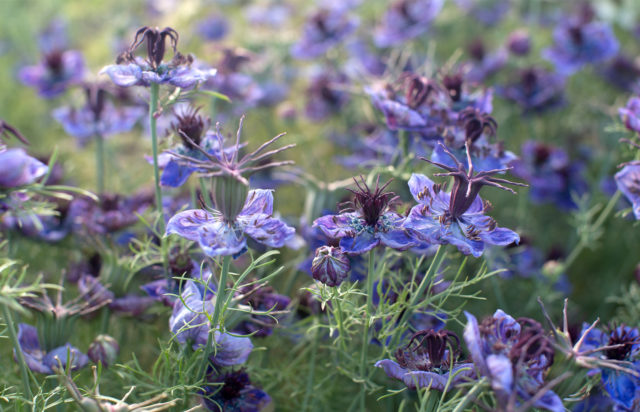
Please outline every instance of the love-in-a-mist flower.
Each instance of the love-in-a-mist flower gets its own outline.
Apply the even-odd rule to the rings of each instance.
[[[640,97],[633,96],[629,99],[625,107],[619,108],[618,111],[621,120],[624,124],[627,129],[636,133],[640,133]]]
[[[563,75],[537,67],[531,67],[522,70],[517,73],[516,79],[509,84],[503,87],[497,88],[498,93],[505,98],[514,102],[520,106],[525,113],[532,112],[541,112],[561,106],[564,102],[564,92],[566,81]]]
[[[107,96],[109,92],[107,88],[99,84],[87,84],[84,88],[86,96],[86,104],[80,108],[65,106],[55,109],[52,113],[53,117],[62,125],[66,133],[78,139],[80,144],[84,145],[92,138],[98,136],[104,138],[116,134],[128,132],[144,114],[145,110],[140,107],[115,107]]]
[[[567,75],[573,74],[585,65],[601,62],[614,57],[619,49],[619,44],[611,27],[601,22],[587,21],[573,17],[557,26],[553,33],[554,45],[542,51],[542,56],[554,64],[558,72]]]
[[[322,246],[316,250],[312,264],[311,271],[313,278],[328,286],[338,286],[348,277],[351,267],[351,265],[348,257],[341,249],[330,246]]]
[[[64,51],[56,49],[45,53],[41,62],[36,65],[24,67],[19,71],[18,76],[22,83],[37,90],[40,96],[48,99],[58,96],[67,90],[71,85],[80,84],[85,76],[86,70],[84,59],[81,51],[71,50]]]
[[[14,148],[3,151],[0,147],[0,190],[22,186],[34,183],[48,172],[48,166],[37,159],[27,154],[25,150],[21,148]]]
[[[311,59],[325,54],[328,50],[342,42],[344,38],[353,32],[358,24],[358,20],[348,14],[344,8],[340,7],[326,7],[320,9],[314,13],[306,20],[301,38],[291,48],[291,55],[296,58],[301,59]]]
[[[406,346],[398,349],[395,354],[396,360],[384,359],[377,362],[375,366],[383,369],[388,376],[400,380],[410,388],[427,388],[444,391],[450,378],[453,385],[473,379],[475,375],[473,364],[460,362],[460,340],[453,332],[446,330],[436,331],[431,329],[415,332]]]
[[[221,150],[219,158],[211,155],[198,146],[197,149],[206,157],[205,161],[173,153],[191,166],[198,168],[202,175],[213,177],[210,196],[215,208],[194,209],[181,212],[172,217],[167,224],[166,234],[174,233],[186,239],[198,242],[201,248],[207,256],[230,255],[238,255],[246,251],[246,235],[266,246],[278,248],[284,246],[287,241],[293,237],[295,230],[273,216],[273,196],[271,191],[258,189],[249,191],[248,179],[244,176],[256,171],[292,163],[288,161],[269,161],[264,164],[259,163],[294,145],[288,145],[264,152],[265,148],[280,138],[283,134],[274,137],[249,154],[240,157],[240,137],[243,121],[241,119],[234,148],[230,154],[225,150]],[[221,148],[223,147],[222,134],[217,132]]]
[[[332,115],[338,114],[348,102],[350,98],[349,94],[344,89],[348,83],[348,79],[345,74],[337,71],[327,70],[329,71],[314,74],[310,80],[310,84],[306,91],[307,101],[305,108],[305,113],[308,118],[316,122],[321,121]]]
[[[601,372],[601,380],[605,390],[613,401],[617,410],[626,411],[638,410],[640,406],[640,333],[638,329],[623,325],[610,327],[606,332],[596,328],[592,325],[584,324],[579,340],[583,341],[579,351],[617,363],[624,367],[610,368],[601,365],[599,369],[592,370],[591,373]]]
[[[214,412],[259,412],[266,408],[271,406],[271,399],[267,393],[252,384],[248,373],[243,369],[222,373],[210,369],[207,375],[206,383],[202,388],[200,392],[200,403],[206,410]]]
[[[465,254],[470,254],[476,257],[481,256],[485,248],[485,244],[505,246],[519,241],[519,235],[510,229],[499,228],[494,219],[484,214],[490,207],[479,196],[480,189],[485,185],[516,193],[502,184],[508,184],[521,186],[525,185],[492,176],[504,172],[509,169],[495,169],[475,173],[471,158],[468,153],[467,165],[462,164],[445,146],[441,146],[457,166],[455,167],[423,159],[447,171],[446,173],[438,173],[434,176],[451,176],[453,180],[452,190],[447,193],[442,185],[436,184],[427,177],[420,174],[412,174],[409,183],[410,191],[418,204],[412,208],[402,227],[410,231],[414,237],[424,242],[431,243],[452,244]]]
[[[632,204],[633,212],[636,219],[640,221],[640,162],[631,162],[623,167],[615,176],[615,179],[617,187]]]
[[[375,44],[379,47],[388,47],[400,44],[423,34],[430,28],[432,22],[440,12],[445,0],[396,0],[390,6],[383,16],[381,24],[376,30],[374,36]]]
[[[185,89],[191,89],[201,82],[205,81],[215,75],[215,70],[211,69],[200,70],[192,66],[193,56],[186,56],[177,51],[178,33],[173,29],[169,27],[162,29],[145,26],[137,31],[133,41],[127,50],[118,56],[115,65],[106,66],[100,73],[106,73],[116,85],[123,87],[138,86],[150,86],[151,83],[168,84]],[[147,55],[145,60],[134,55],[136,49],[146,41]],[[168,62],[164,61],[167,38],[174,54],[172,59]]]
[[[418,245],[401,225],[404,221],[404,218],[388,209],[397,198],[393,192],[385,192],[385,188],[389,185],[390,181],[379,187],[379,176],[374,189],[370,188],[362,177],[360,182],[354,178],[357,190],[348,189],[354,194],[354,200],[350,202],[351,206],[338,215],[326,215],[315,220],[313,226],[321,229],[325,235],[332,239],[339,239],[339,245],[345,253],[358,255],[367,252],[379,245],[383,245],[399,250],[406,250]]]
[[[473,314],[466,312],[467,322],[464,332],[464,338],[474,364],[480,376],[486,377],[495,393],[502,410],[515,410],[515,406],[522,406],[543,391],[542,395],[528,406],[559,412],[565,411],[561,398],[552,391],[544,388],[544,375],[553,363],[555,347],[539,323],[531,319],[523,318],[516,320],[501,310],[497,310],[492,317],[486,318],[480,325]]]
[[[508,53],[503,47],[493,51],[487,51],[483,42],[481,39],[477,39],[468,47],[468,51],[472,58],[473,59],[466,64],[470,66],[465,76],[466,80],[473,83],[481,83],[502,69],[506,64],[508,57]]]

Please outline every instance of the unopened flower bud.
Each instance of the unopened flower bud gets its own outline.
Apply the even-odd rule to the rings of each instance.
[[[322,246],[316,250],[315,256],[312,263],[312,272],[313,278],[329,286],[339,286],[346,278],[350,270],[350,262],[346,254],[339,248],[328,246]]]
[[[89,358],[95,363],[101,362],[104,367],[108,367],[114,363],[119,353],[119,346],[116,340],[110,336],[102,334],[96,337],[89,347],[88,352]]]
[[[518,56],[523,56],[527,55],[530,51],[531,47],[531,40],[530,36],[528,32],[523,30],[517,30],[511,33],[507,41],[507,46],[510,52]]]

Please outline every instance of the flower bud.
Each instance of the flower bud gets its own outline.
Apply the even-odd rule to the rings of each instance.
[[[231,176],[224,175],[213,179],[212,190],[213,199],[217,210],[221,213],[227,222],[233,222],[237,216],[243,209],[248,193],[249,189],[248,185],[238,179]]]
[[[518,56],[523,56],[527,55],[530,51],[531,47],[531,40],[530,36],[528,32],[523,30],[517,30],[511,33],[507,41],[507,46],[510,52]]]
[[[346,254],[340,248],[336,248],[329,246],[322,246],[316,250],[316,253],[312,263],[312,272],[313,278],[329,286],[339,286],[346,278],[350,270],[350,262]]]
[[[119,352],[119,346],[116,340],[110,336],[102,334],[96,337],[89,347],[88,352],[89,358],[95,363],[101,362],[104,367],[108,367],[114,363]]]

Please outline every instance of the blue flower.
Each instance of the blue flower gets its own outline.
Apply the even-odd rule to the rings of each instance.
[[[305,23],[302,36],[291,48],[291,55],[298,59],[310,59],[321,56],[333,47],[339,44],[343,39],[354,31],[358,24],[358,20],[348,15],[343,8],[337,7],[331,7],[329,8],[322,8],[309,17]]]
[[[383,17],[382,22],[375,32],[374,37],[375,44],[379,47],[389,47],[397,45],[424,34],[430,27],[431,23],[437,16],[440,12],[444,4],[444,0],[397,0],[392,4]]]
[[[500,404],[507,405],[511,402],[520,405],[537,395],[544,385],[543,376],[545,372],[553,363],[554,347],[540,324],[533,320],[525,318],[516,320],[501,310],[497,310],[492,317],[485,319],[480,326],[472,314],[465,311],[467,322],[464,332],[464,338],[475,366],[480,376],[488,378]],[[553,411],[561,412],[565,410],[560,398],[552,390],[545,390],[544,394],[530,406]]]
[[[485,47],[481,40],[478,40],[470,45],[469,52],[473,60],[468,64],[471,66],[465,77],[466,80],[473,83],[481,83],[502,69],[506,64],[508,57],[508,53],[504,48],[500,48],[492,52],[488,53],[485,51]]]
[[[271,191],[258,189],[249,192],[244,205],[233,221],[226,220],[218,210],[207,210],[197,209],[184,211],[177,214],[170,219],[167,225],[166,234],[174,233],[188,240],[197,241],[205,254],[209,256],[228,255],[237,255],[243,253],[247,248],[245,235],[249,236],[259,243],[276,248],[282,247],[294,234],[295,230],[273,216],[273,196]]]
[[[489,177],[493,174],[506,171],[506,169],[489,170],[475,174],[470,158],[468,159],[469,171],[448,149],[443,148],[457,164],[457,169],[443,164],[430,162],[448,171],[435,176],[452,176],[454,180],[453,189],[447,194],[441,185],[437,185],[424,175],[412,174],[408,185],[414,198],[419,204],[412,208],[403,226],[413,234],[415,238],[428,243],[453,244],[463,253],[478,257],[482,255],[486,244],[503,246],[519,242],[518,234],[509,229],[499,228],[494,220],[484,214],[488,207],[478,195],[482,186],[492,186],[515,193],[502,185],[502,183],[520,185],[500,178]]]
[[[248,374],[243,370],[241,370],[218,374],[211,369],[207,376],[207,383],[202,389],[200,394],[201,398],[201,403],[207,410],[215,412],[258,412],[270,406],[272,400],[267,393],[252,385]]]
[[[162,30],[145,26],[138,30],[132,43],[128,49],[118,57],[116,65],[110,65],[102,69],[100,73],[106,73],[116,85],[123,87],[138,86],[149,87],[152,83],[161,84],[169,84],[184,89],[190,89],[214,76],[216,71],[212,69],[201,70],[192,67],[193,57],[183,55],[177,51],[178,33],[173,29],[168,27]],[[165,40],[169,38],[174,55],[171,61],[167,63],[163,61],[165,50]],[[147,60],[134,56],[135,50],[146,40],[147,46]]]
[[[63,368],[67,367],[68,362],[72,362],[70,366],[72,370],[77,370],[85,366],[89,361],[88,356],[84,354],[68,343],[48,351],[43,350],[39,340],[37,329],[33,326],[21,323],[18,326],[18,341],[27,365],[32,371],[48,375],[54,375],[59,368],[58,359],[61,363]]]
[[[427,388],[444,391],[447,386],[448,379],[452,379],[452,385],[475,378],[475,372],[471,363],[457,363],[460,355],[459,338],[452,332],[445,330],[438,331],[432,330],[423,330],[414,334],[406,346],[397,350],[395,354],[396,360],[384,359],[377,362],[374,366],[382,368],[388,376],[402,381],[408,387],[412,389],[419,388]]]
[[[248,319],[244,320],[231,330],[234,332],[243,335],[251,335],[257,337],[265,337],[271,335],[275,326],[283,319],[283,315],[287,313],[287,309],[290,305],[291,299],[287,296],[276,293],[272,287],[260,284],[252,284],[239,288],[237,294],[240,298],[239,303],[246,305],[252,308],[252,313]]]
[[[564,76],[538,67],[531,67],[519,71],[517,78],[514,82],[498,89],[498,92],[505,98],[516,103],[522,108],[525,113],[533,112],[537,113],[556,108],[564,104],[564,92],[566,80]]]
[[[24,149],[20,148],[9,149],[4,151],[0,147],[0,189],[5,188],[12,188],[26,185],[34,183],[48,172],[48,166],[35,158],[28,155]]]
[[[615,176],[615,180],[618,188],[632,204],[634,215],[636,219],[640,220],[640,164],[634,163],[625,165]]]
[[[379,187],[379,177],[373,192],[363,180],[361,182],[356,181],[357,190],[351,190],[355,195],[353,206],[354,211],[342,213],[338,215],[326,215],[315,220],[313,226],[321,229],[325,235],[332,239],[340,239],[339,246],[348,254],[358,255],[369,251],[381,244],[399,250],[406,250],[418,245],[401,226],[404,220],[401,216],[388,210],[389,206],[395,199],[393,192],[383,192],[390,181]]]
[[[510,0],[456,0],[457,5],[467,12],[475,19],[487,26],[492,26],[498,24],[504,17],[509,10],[510,6]]]
[[[560,24],[553,32],[554,45],[550,48],[543,50],[542,56],[553,63],[560,74],[570,75],[577,71],[585,65],[605,61],[615,56],[619,49],[619,44],[611,28],[604,23],[587,21],[577,21],[571,18],[570,21]]]
[[[635,96],[629,99],[625,107],[617,109],[621,120],[625,125],[628,130],[640,133],[640,98]]]
[[[64,93],[69,86],[81,83],[84,77],[86,70],[84,59],[81,52],[73,50],[64,51],[54,50],[44,55],[43,61],[37,65],[25,67],[21,69],[18,75],[21,82],[26,85],[35,88],[41,97],[47,98],[52,98]]]

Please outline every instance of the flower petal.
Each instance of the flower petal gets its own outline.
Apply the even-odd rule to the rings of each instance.
[[[411,193],[414,198],[417,202],[427,204],[428,202],[425,196],[426,191],[433,193],[433,188],[434,182],[424,175],[420,174],[413,173],[408,181],[408,185]]]
[[[27,365],[32,371],[44,374],[49,374],[53,371],[43,363],[44,351],[41,349],[36,327],[21,323],[18,326],[18,341]],[[14,348],[14,358],[16,357]]]
[[[466,311],[464,313],[467,319],[467,323],[465,327],[463,336],[471,357],[475,366],[479,371],[482,376],[488,376],[489,370],[485,360],[485,358],[482,347],[482,340],[480,334],[479,326],[477,320],[474,315]]]
[[[196,241],[200,239],[200,229],[205,225],[210,224],[215,221],[215,217],[207,211],[200,209],[194,209],[190,210],[184,211],[173,216],[167,223],[166,235],[174,233],[189,240]]]
[[[339,245],[343,249],[345,253],[358,255],[362,254],[371,250],[378,245],[380,241],[375,235],[371,233],[366,230],[363,230],[354,237],[343,237],[340,241]]]
[[[241,233],[237,233],[229,224],[219,221],[212,221],[214,222],[201,226],[199,233],[198,243],[205,254],[209,256],[230,255],[237,255],[246,249],[246,239]]]
[[[212,362],[218,366],[225,367],[239,365],[246,362],[253,348],[253,345],[250,339],[246,337],[236,337],[229,334],[215,331],[216,351],[211,357]]]
[[[252,215],[249,220],[248,216],[240,215],[237,218],[237,222],[243,229],[245,233],[258,242],[268,246],[276,248],[283,247],[288,240],[293,237],[295,233],[295,229],[287,225],[278,219],[270,217],[264,214]]]
[[[273,197],[272,190],[257,189],[249,191],[245,204],[239,215],[251,215],[260,214],[273,215]]]
[[[507,396],[512,392],[514,383],[513,370],[513,366],[510,360],[506,356],[502,355],[491,354],[486,357],[486,362],[489,372],[489,376],[491,380],[491,385],[493,390],[496,391],[499,396],[502,394]]]
[[[441,375],[433,372],[421,371],[410,371],[404,375],[402,379],[406,386],[413,389],[418,388],[428,388],[443,391],[446,386],[448,378],[448,374]]]
[[[403,376],[409,371],[400,366],[399,364],[392,360],[384,359],[377,362],[374,366],[379,368],[383,368],[384,371],[389,377],[394,378],[399,380],[403,380]]]
[[[128,87],[142,84],[142,69],[136,64],[130,64],[126,65],[111,65],[107,66],[100,71],[100,74],[106,73],[117,86],[124,87]]]
[[[71,370],[77,370],[83,367],[88,363],[89,359],[87,355],[79,351],[78,349],[67,343],[66,345],[53,349],[44,356],[43,360],[43,364],[51,370],[50,374],[54,373],[56,369],[59,369],[61,363],[63,369],[66,369],[68,361],[71,361]]]

